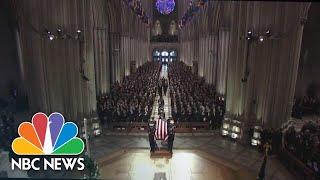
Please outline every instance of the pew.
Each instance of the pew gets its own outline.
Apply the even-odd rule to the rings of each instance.
[[[299,177],[298,179],[312,180],[316,180],[317,178],[317,176],[315,172],[311,169],[304,163],[299,159],[291,152],[286,149],[287,148],[282,148],[282,149],[279,155],[280,160],[284,163],[282,164],[289,166],[288,168]]]
[[[144,122],[111,122],[110,125],[111,129],[114,130],[118,131],[137,132],[148,132],[148,123]],[[205,131],[209,129],[209,122],[177,122],[175,125],[175,132],[180,133],[188,133]]]
[[[148,123],[144,122],[111,122],[110,125],[111,129],[114,130],[119,131],[136,132],[147,132],[148,130]]]

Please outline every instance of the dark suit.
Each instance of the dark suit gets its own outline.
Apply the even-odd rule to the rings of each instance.
[[[164,90],[164,94],[165,96],[168,88],[168,84],[167,80],[163,80],[163,84],[162,85]]]
[[[153,152],[155,151],[155,146],[154,133],[153,132],[149,132],[149,137],[150,151]]]
[[[173,144],[174,138],[174,133],[173,132],[169,134],[168,139],[168,150],[172,153]]]
[[[158,92],[160,97],[162,97],[162,87],[160,82],[158,85]]]
[[[172,154],[172,152],[174,137],[175,133],[174,135],[174,125],[170,124],[170,122],[168,119],[168,149]]]

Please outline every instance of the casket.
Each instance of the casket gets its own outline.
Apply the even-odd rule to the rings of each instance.
[[[156,127],[154,128],[156,128],[155,132],[155,136],[156,140],[165,140],[169,137],[168,136],[167,121],[162,119],[157,119],[155,123]]]

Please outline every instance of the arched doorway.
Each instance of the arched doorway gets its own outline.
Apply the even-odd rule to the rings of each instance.
[[[173,49],[169,50],[164,49],[162,50],[156,49],[154,50],[153,51],[153,57],[152,57],[154,61],[159,61],[163,63],[165,63],[172,62],[177,60],[177,50]]]
[[[167,51],[162,51],[161,54],[161,62],[164,63],[168,63],[169,61],[169,52]]]

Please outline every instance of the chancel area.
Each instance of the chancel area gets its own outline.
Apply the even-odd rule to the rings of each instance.
[[[211,179],[232,180],[240,179],[279,180],[320,179],[320,82],[318,77],[320,72],[320,24],[320,4],[316,2],[264,1],[163,0],[1,0],[0,9],[0,178],[90,179],[139,180],[207,180]],[[50,169],[36,169],[46,159],[60,159],[64,168],[59,168],[59,164]],[[73,158],[78,162],[83,160],[83,170],[66,166],[66,158]],[[30,164],[36,158],[40,160],[36,163]],[[29,163],[21,159],[30,159]]]

